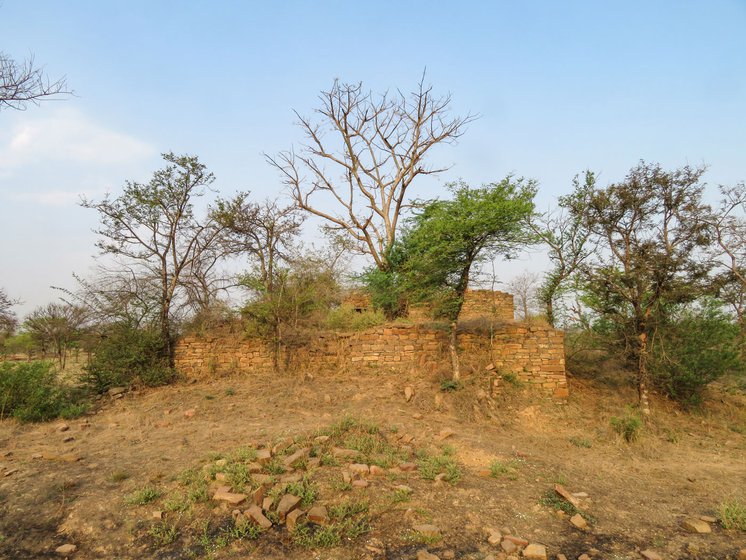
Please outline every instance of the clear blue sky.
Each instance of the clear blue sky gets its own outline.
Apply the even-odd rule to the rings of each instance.
[[[441,179],[422,182],[411,194],[422,197],[437,196],[443,182],[460,178],[477,184],[501,178],[510,171],[540,180],[540,208],[569,190],[572,176],[588,167],[600,173],[602,183],[617,180],[641,158],[671,166],[707,163],[709,184],[733,183],[746,178],[746,0],[395,2],[84,1],[2,0],[0,7],[0,50],[20,60],[33,53],[51,76],[65,75],[78,96],[21,111],[0,111],[0,285],[25,302],[22,313],[56,297],[49,285],[72,285],[71,272],[85,273],[93,260],[95,215],[75,205],[81,192],[95,198],[120,188],[126,179],[145,181],[160,164],[159,152],[196,153],[217,176],[216,187],[225,195],[248,188],[261,197],[280,194],[278,174],[265,164],[261,153],[286,149],[301,139],[291,109],[307,114],[316,104],[316,94],[337,79],[363,82],[373,90],[413,88],[424,68],[436,91],[452,93],[454,112],[481,114],[458,145],[436,152],[438,162],[454,165]],[[541,267],[541,258],[534,254],[504,269],[504,278],[523,267]]]

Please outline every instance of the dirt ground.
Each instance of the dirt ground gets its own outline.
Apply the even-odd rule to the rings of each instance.
[[[714,521],[711,534],[687,534],[680,525],[685,517],[716,516],[718,505],[727,500],[746,501],[746,401],[745,396],[713,392],[703,412],[688,415],[665,401],[655,400],[655,415],[636,442],[627,443],[610,428],[610,417],[621,415],[635,396],[629,389],[570,379],[571,398],[559,402],[515,386],[492,398],[486,395],[488,377],[469,377],[462,390],[443,393],[435,373],[378,371],[357,375],[317,375],[314,379],[260,374],[130,392],[120,399],[103,398],[96,413],[67,423],[70,429],[59,431],[63,422],[23,425],[11,420],[0,421],[0,557],[10,559],[54,558],[56,546],[72,542],[78,549],[70,558],[363,558],[414,559],[423,548],[442,558],[506,558],[499,548],[487,543],[483,527],[496,528],[546,546],[550,559],[561,553],[573,560],[583,553],[594,559],[636,559],[647,548],[667,559],[735,559],[739,548],[746,548],[746,532],[727,531]],[[456,485],[423,479],[415,473],[393,473],[362,488],[343,487],[333,480],[336,470],[320,476],[320,500],[332,502],[344,495],[372,505],[368,532],[326,549],[295,545],[284,528],[273,527],[254,540],[240,539],[202,548],[185,532],[203,517],[230,520],[231,508],[211,503],[200,508],[165,513],[165,520],[153,520],[153,511],[166,509],[164,501],[185,469],[201,469],[219,456],[243,447],[269,446],[288,437],[310,436],[349,417],[373,423],[405,452],[449,448],[463,473]],[[587,493],[580,503],[590,527],[580,531],[545,500],[558,482],[574,493]],[[127,504],[127,496],[145,487],[162,488],[164,495],[145,505]],[[410,529],[416,523],[436,524],[440,538],[422,538]],[[387,500],[403,482],[412,489],[406,498]],[[153,525],[175,528],[170,538],[158,538]],[[496,461],[505,468],[487,477],[483,471]],[[415,392],[408,403],[403,391],[408,384]],[[438,439],[443,429],[455,432],[443,442]]]

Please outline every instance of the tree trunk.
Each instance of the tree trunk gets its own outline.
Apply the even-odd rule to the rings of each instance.
[[[550,326],[554,328],[554,323],[555,321],[553,303],[553,297],[549,296],[546,299],[546,318],[547,322]]]
[[[175,364],[174,360],[172,340],[171,337],[169,317],[168,308],[162,309],[160,318],[161,324],[161,334],[163,339],[164,349],[164,354],[168,361],[169,368],[173,368]]]
[[[452,371],[452,377],[453,381],[460,381],[460,364],[457,345],[457,321],[453,321],[450,323],[449,342],[449,351],[451,359]]]
[[[647,334],[643,331],[638,337],[638,391],[639,403],[641,411],[644,416],[649,416],[651,412],[649,402],[648,386],[649,376],[647,366],[648,359]]]

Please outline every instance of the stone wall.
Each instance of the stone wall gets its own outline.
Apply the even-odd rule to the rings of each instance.
[[[465,295],[463,307],[459,316],[461,321],[478,318],[492,318],[504,321],[514,321],[514,300],[513,295],[504,292],[487,290],[468,290]]]
[[[292,348],[283,350],[281,358],[287,367],[315,372],[327,370],[361,373],[379,368],[447,368],[449,362],[447,354],[447,331],[425,325],[391,325],[354,333],[322,333]],[[538,387],[559,397],[568,396],[564,365],[563,333],[546,326],[525,325],[517,323],[500,323],[491,334],[482,329],[465,330],[458,335],[463,358],[483,370],[490,362],[496,372],[513,374],[525,383]],[[188,378],[203,379],[230,373],[249,373],[255,371],[270,371],[272,367],[272,351],[259,340],[226,334],[184,337],[176,346],[176,368]]]

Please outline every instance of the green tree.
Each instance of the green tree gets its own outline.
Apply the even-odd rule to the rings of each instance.
[[[417,214],[410,220],[401,242],[405,254],[401,271],[407,291],[414,300],[427,301],[433,304],[436,316],[447,319],[450,325],[449,346],[454,381],[460,378],[460,367],[457,349],[457,323],[474,266],[482,261],[498,257],[511,258],[521,249],[536,240],[528,225],[534,210],[533,198],[536,192],[535,181],[508,177],[500,182],[488,184],[480,188],[472,188],[463,181],[447,185],[453,196],[451,200],[434,200],[419,205]]]
[[[168,166],[155,172],[148,183],[127,182],[120,196],[113,198],[108,195],[99,203],[84,199],[82,206],[98,211],[101,227],[96,231],[101,237],[96,246],[104,253],[114,255],[137,281],[155,282],[158,292],[158,311],[156,320],[164,342],[163,348],[169,363],[173,366],[173,309],[188,297],[187,279],[192,286],[192,275],[212,268],[203,264],[205,259],[214,260],[213,248],[220,238],[221,230],[210,218],[201,221],[193,209],[194,199],[201,197],[214,181],[214,176],[193,156],[178,156],[167,152],[163,157]]]
[[[585,295],[584,301],[602,321],[613,326],[622,347],[636,365],[639,400],[643,414],[650,414],[648,391],[650,383],[648,367],[651,340],[672,309],[696,300],[706,291],[710,263],[705,252],[710,245],[709,208],[702,200],[703,185],[699,182],[705,169],[686,166],[673,171],[666,171],[660,165],[641,162],[631,169],[624,181],[611,184],[605,188],[594,187],[586,192],[582,200],[576,200],[571,209],[573,218],[579,220],[589,232],[588,243],[594,250],[581,264],[579,270]]]
[[[84,309],[80,307],[64,303],[51,303],[36,309],[26,317],[23,327],[26,332],[30,333],[37,345],[43,349],[52,348],[61,368],[64,369],[66,365],[67,352],[80,336],[88,317]]]

